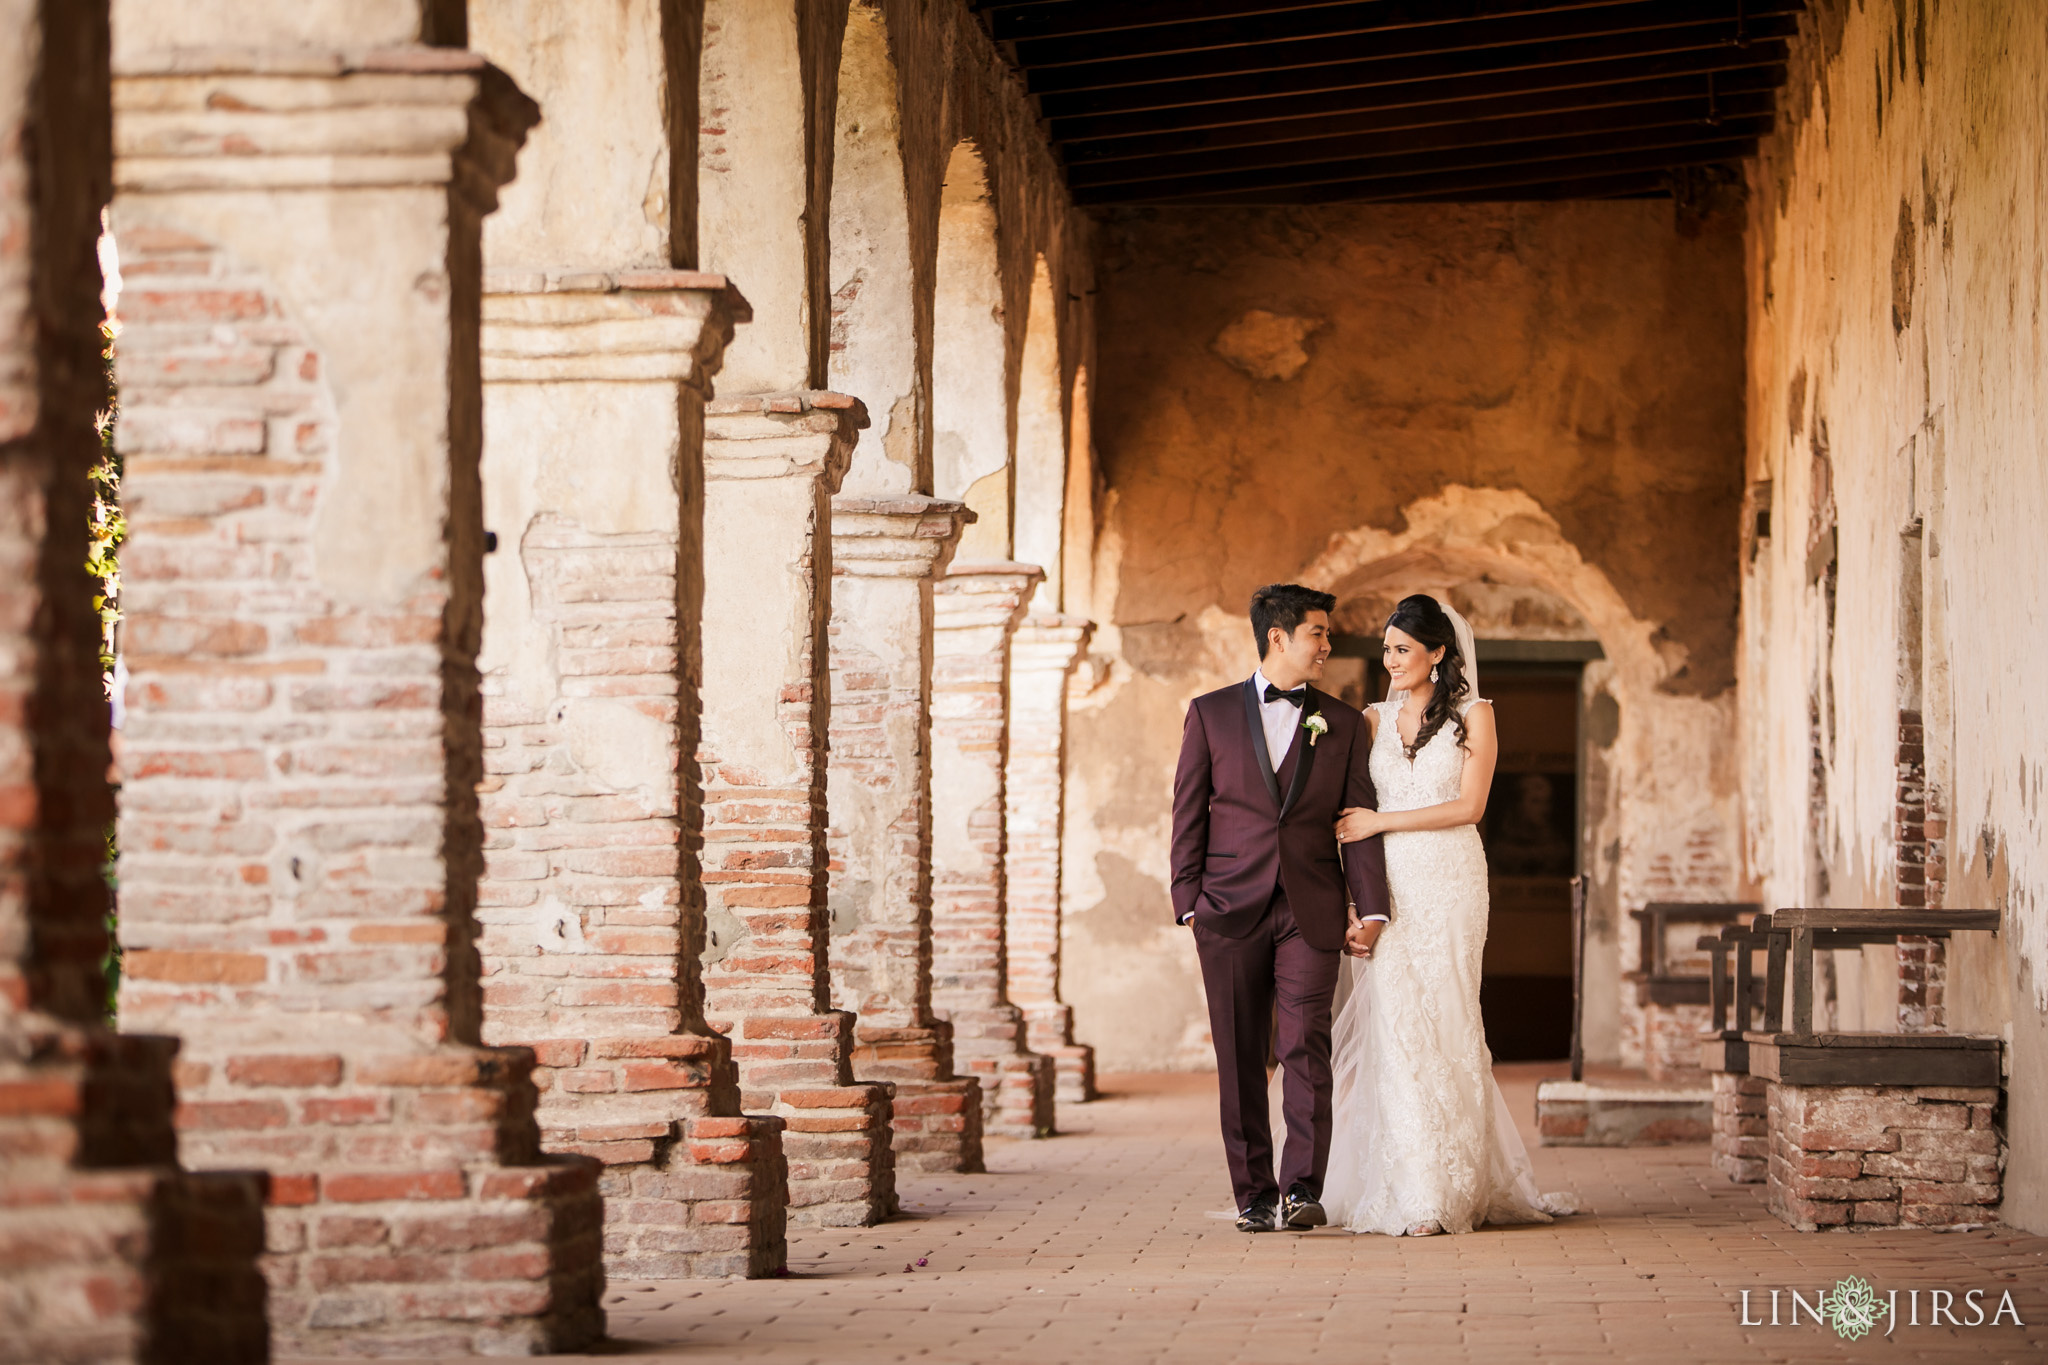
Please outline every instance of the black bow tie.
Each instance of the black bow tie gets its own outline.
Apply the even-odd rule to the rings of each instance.
[[[1290,691],[1282,691],[1269,682],[1264,691],[1264,702],[1268,704],[1278,701],[1285,701],[1299,708],[1305,705],[1307,689],[1305,685]]]

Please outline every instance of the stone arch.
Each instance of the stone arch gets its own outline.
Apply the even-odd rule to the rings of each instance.
[[[940,497],[965,500],[979,518],[962,536],[960,560],[1008,560],[1011,555],[1012,476],[1005,371],[1006,343],[996,235],[997,216],[982,155],[974,141],[962,140],[949,156],[940,207],[934,316],[933,399],[934,492]]]
[[[883,14],[875,4],[861,2],[850,10],[840,64],[830,221],[831,311],[827,381],[829,387],[862,398],[871,423],[860,435],[842,492],[866,495],[911,492],[929,488],[931,477],[925,391],[919,368],[916,281],[903,156],[899,75]]]
[[[1586,559],[1542,505],[1523,491],[1452,486],[1406,506],[1401,530],[1366,527],[1338,534],[1300,572],[1299,579],[1353,601],[1476,584],[1531,591],[1562,603],[1583,620],[1607,657],[1588,669],[1588,689],[1613,698],[1615,722],[1605,744],[1597,734],[1589,745],[1588,870],[1592,885],[1586,1012],[1588,1056],[1642,1065],[1647,1023],[1642,1010],[1622,989],[1622,973],[1637,967],[1637,937],[1620,931],[1626,908],[1657,900],[1727,900],[1739,875],[1737,781],[1726,737],[1732,733],[1733,697],[1703,699],[1667,689],[1686,661],[1685,650],[1634,614],[1609,575]],[[1234,644],[1242,623],[1232,615],[1213,626]]]
[[[698,248],[704,269],[726,274],[752,306],[752,318],[723,356],[721,393],[760,393],[817,387],[824,379],[829,313],[829,205],[836,78],[843,27],[830,17],[833,7],[801,0],[705,0],[700,64],[698,170]]]
[[[1067,454],[1065,405],[1063,401],[1061,351],[1053,283],[1043,253],[1035,259],[1021,359],[1015,412],[1014,537],[1016,558],[1042,566],[1046,574],[1035,591],[1034,606],[1040,610],[1057,610],[1062,599],[1061,556]]]

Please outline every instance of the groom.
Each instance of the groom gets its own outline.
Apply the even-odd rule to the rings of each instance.
[[[1299,585],[1277,583],[1254,593],[1249,614],[1262,663],[1249,680],[1200,696],[1190,704],[1175,781],[1172,849],[1172,899],[1177,923],[1192,926],[1204,980],[1218,1066],[1222,1133],[1243,1232],[1322,1226],[1327,1220],[1320,1201],[1331,1136],[1331,1004],[1342,952],[1368,957],[1387,920],[1388,898],[1381,838],[1339,846],[1332,828],[1343,808],[1378,806],[1368,769],[1369,735],[1362,713],[1308,684],[1323,677],[1334,596]],[[1275,1183],[1265,1066],[1276,1003],[1285,1124],[1284,1167]],[[1346,900],[1356,906],[1360,923],[1351,925]]]

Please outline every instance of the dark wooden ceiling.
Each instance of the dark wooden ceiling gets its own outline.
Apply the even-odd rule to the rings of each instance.
[[[1696,168],[1733,167],[1769,132],[1801,0],[972,0],[995,39],[1022,74],[1082,205],[1235,204],[1650,197],[1667,195]]]

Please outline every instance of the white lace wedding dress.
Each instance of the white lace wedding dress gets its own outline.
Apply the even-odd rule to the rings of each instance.
[[[1476,826],[1386,834],[1383,839],[1393,916],[1370,959],[1345,958],[1350,991],[1333,1028],[1333,1132],[1323,1199],[1332,1223],[1355,1231],[1400,1235],[1416,1224],[1435,1221],[1447,1233],[1466,1233],[1482,1223],[1545,1222],[1576,1207],[1570,1196],[1538,1194],[1527,1154],[1495,1082],[1481,1020],[1479,994],[1489,903],[1486,862]],[[1409,761],[1395,719],[1405,693],[1373,705],[1378,717],[1369,766],[1383,812],[1442,804],[1459,796],[1464,755],[1448,723]]]

